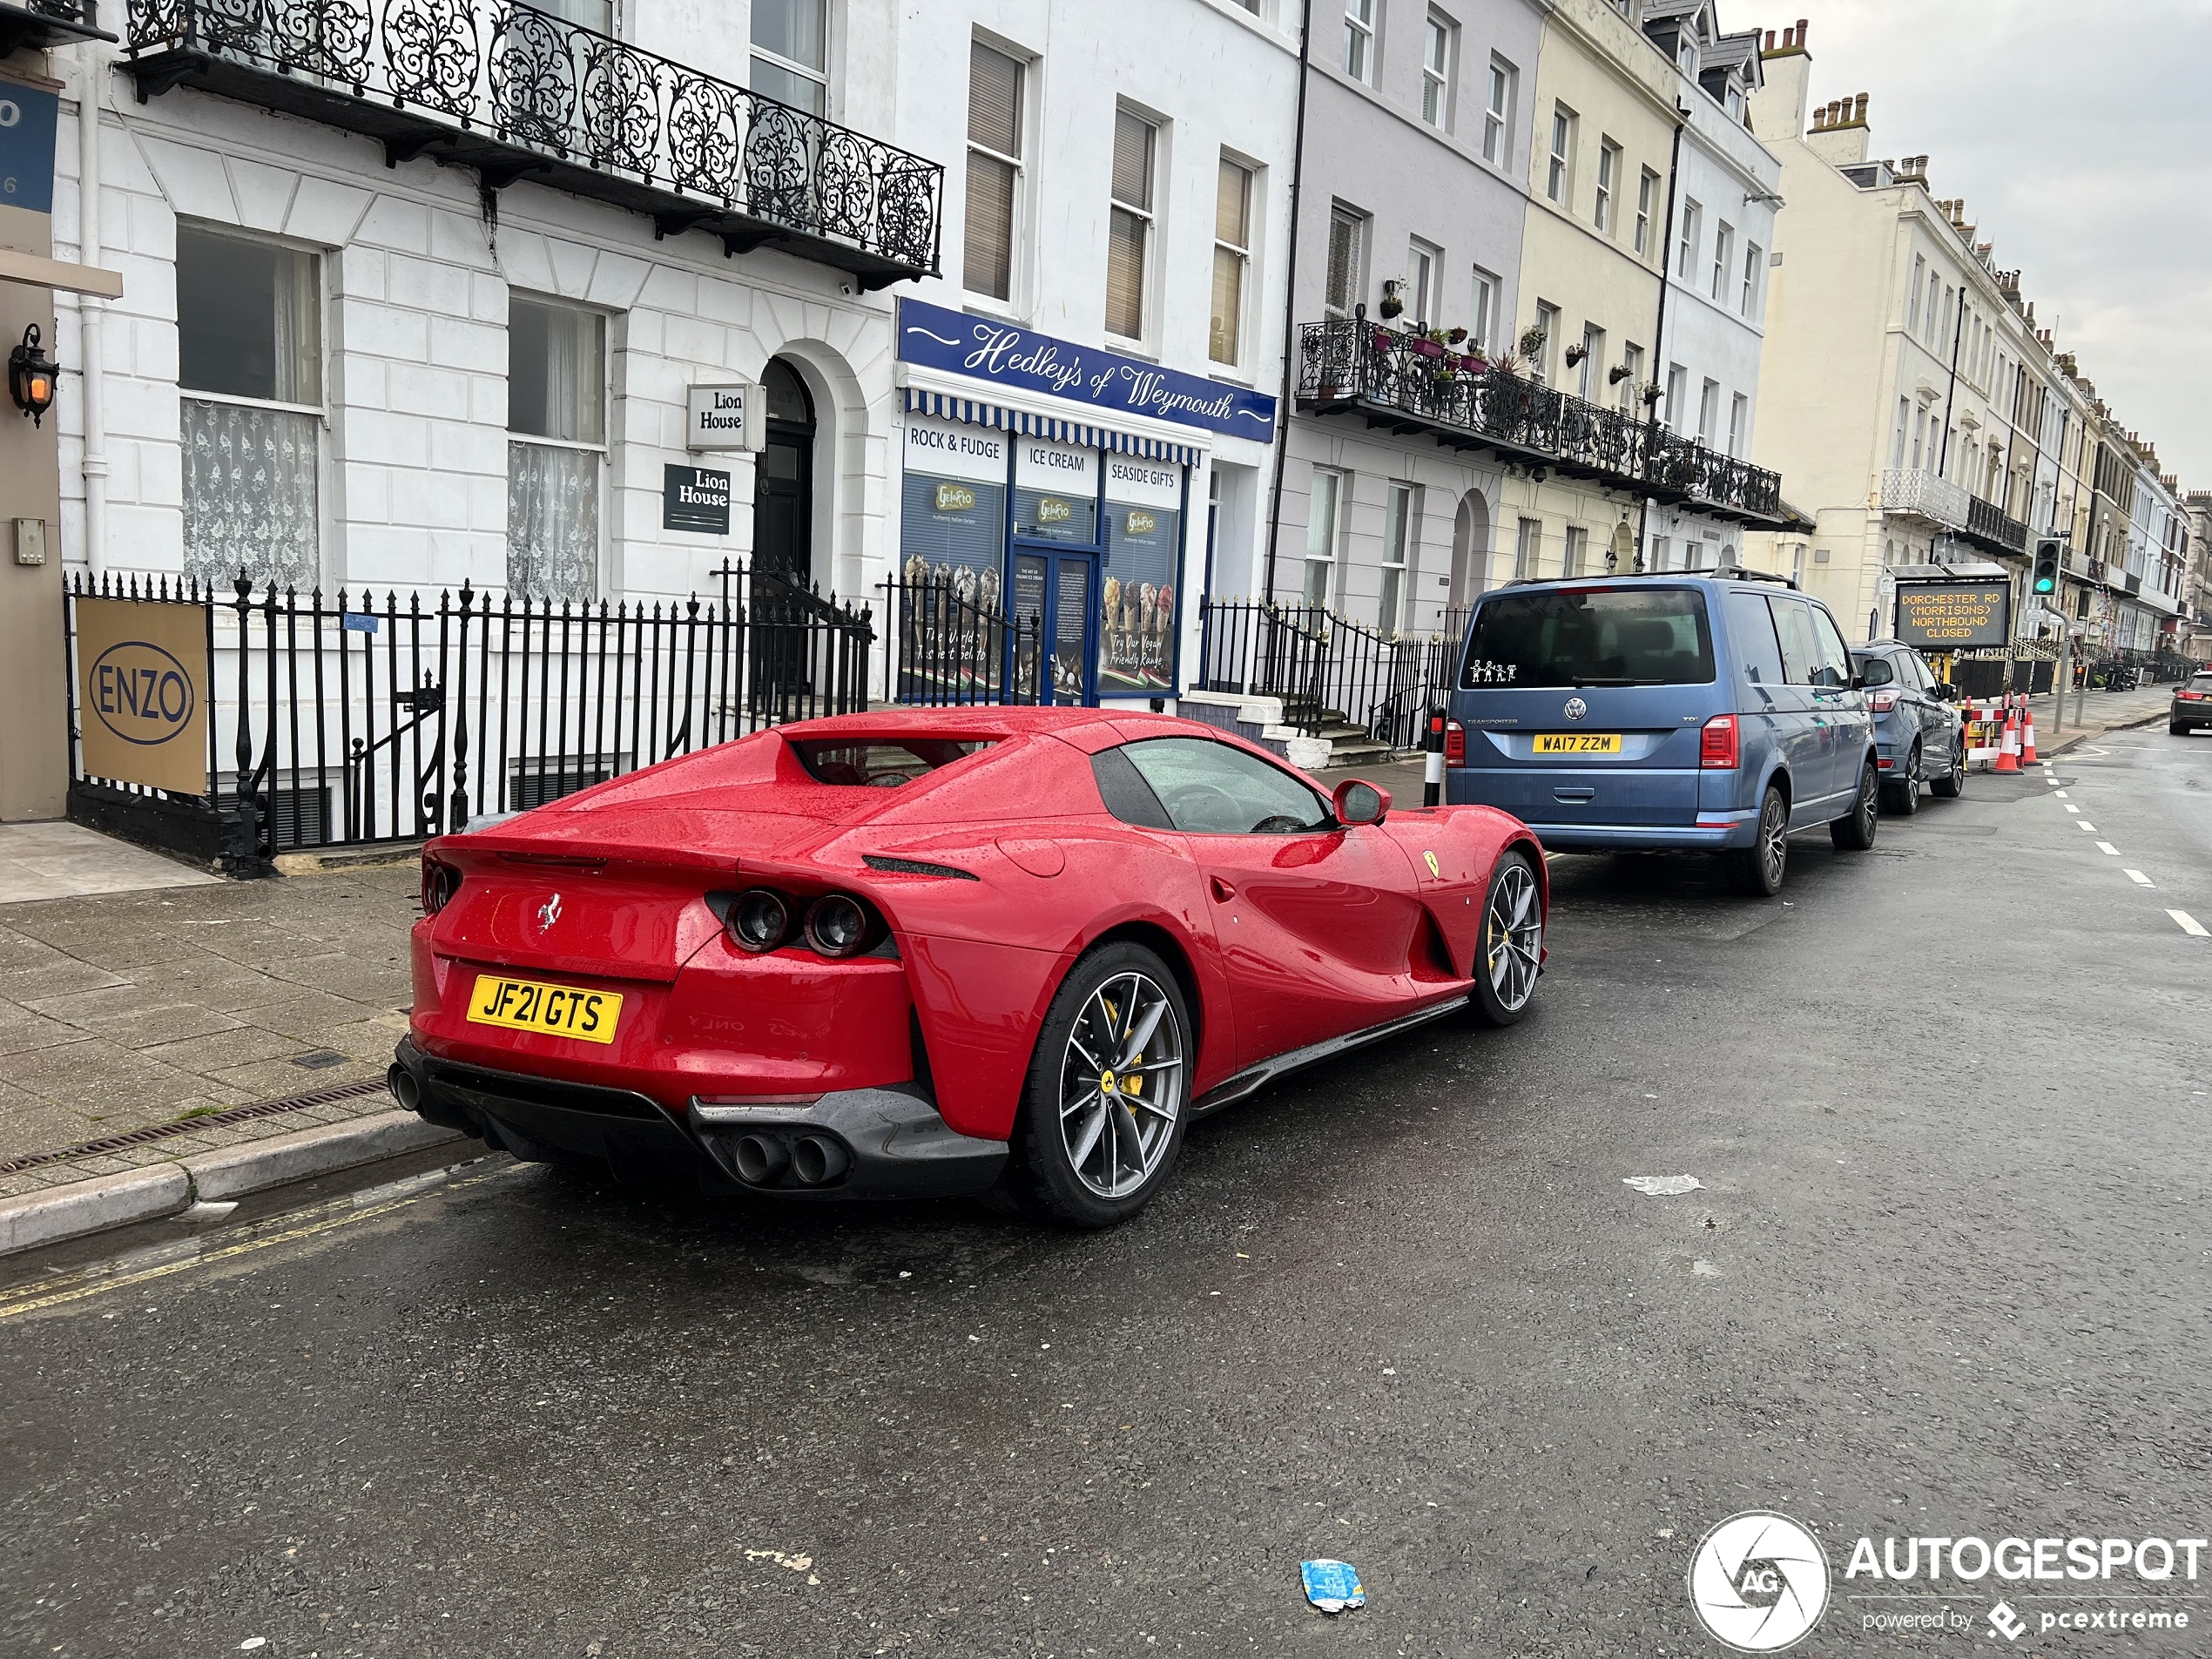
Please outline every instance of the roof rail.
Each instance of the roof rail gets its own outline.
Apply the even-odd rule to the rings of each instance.
[[[1795,590],[1798,584],[1791,578],[1779,573],[1756,570],[1739,565],[1723,565],[1716,568],[1713,573],[1716,579],[1729,579],[1749,580],[1775,583]]]

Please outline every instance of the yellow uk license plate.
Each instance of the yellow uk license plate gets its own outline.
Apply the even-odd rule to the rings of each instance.
[[[475,983],[466,1016],[469,1022],[606,1044],[613,1041],[624,997],[620,995],[480,974]]]
[[[1534,752],[1538,755],[1568,754],[1618,754],[1622,752],[1622,740],[1621,734],[1582,733],[1543,733],[1535,735]]]

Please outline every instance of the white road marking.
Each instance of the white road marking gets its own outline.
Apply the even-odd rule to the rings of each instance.
[[[2069,799],[2068,792],[2060,788],[2052,799],[2059,800],[2065,800]],[[2051,781],[2055,783],[2054,779]]]
[[[2070,814],[2079,814],[2080,809],[2076,806],[2069,803],[2065,806],[2065,811]]]
[[[2177,909],[2168,909],[2167,913],[2181,927],[2185,934],[2196,937],[2212,936],[2211,933],[2186,912]]]
[[[2110,843],[2100,840],[2097,844],[2101,851],[2108,855],[2119,856],[2119,850]]]
[[[2128,869],[2124,873],[2136,884],[2145,887],[2151,887],[2155,885],[2149,877],[2141,870]]]
[[[2077,828],[2087,833],[2094,833],[2094,826],[2085,819],[2076,819]]]

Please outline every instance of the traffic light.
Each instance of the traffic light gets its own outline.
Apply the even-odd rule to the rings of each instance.
[[[2036,543],[2032,587],[2033,593],[2037,596],[2049,596],[2058,592],[2064,543],[2056,538],[2041,538]]]

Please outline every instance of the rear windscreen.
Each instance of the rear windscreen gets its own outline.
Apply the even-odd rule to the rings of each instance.
[[[1568,686],[1706,684],[1716,678],[1710,630],[1703,593],[1696,589],[1638,588],[1508,590],[1484,602],[1477,613],[1460,681],[1463,686],[1564,687]]]
[[[853,786],[897,786],[986,747],[985,741],[910,738],[786,739],[809,775],[819,783]]]

